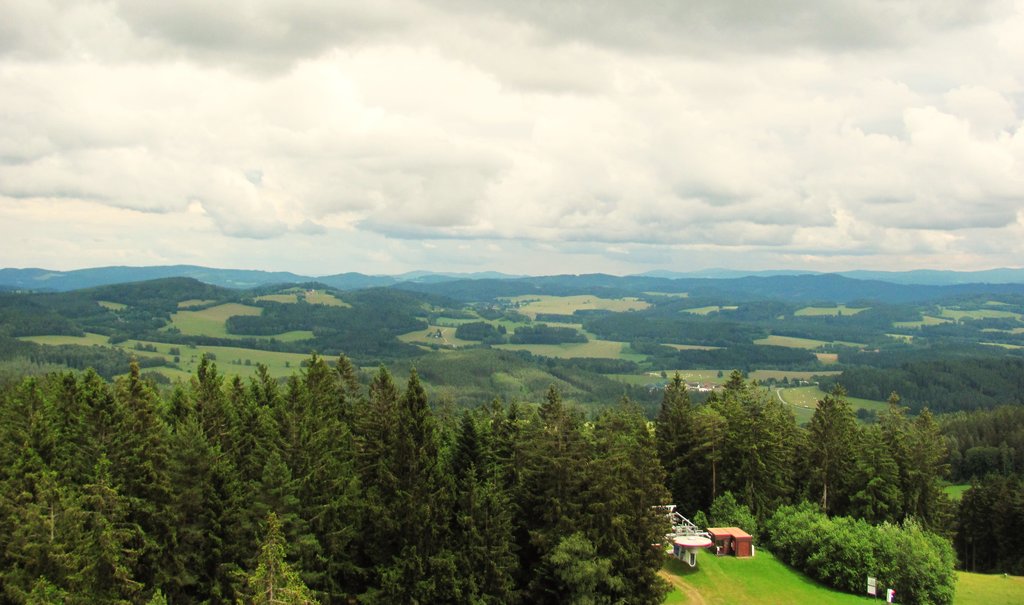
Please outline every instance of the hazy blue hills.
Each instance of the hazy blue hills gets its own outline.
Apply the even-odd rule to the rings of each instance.
[[[224,288],[247,289],[279,284],[320,283],[339,290],[355,290],[378,287],[392,287],[467,301],[476,301],[533,294],[562,295],[591,294],[614,297],[651,293],[685,293],[694,298],[725,298],[736,301],[766,299],[806,303],[871,301],[896,304],[926,302],[988,293],[1024,295],[1024,269],[997,269],[975,272],[933,271],[890,272],[852,271],[845,274],[830,274],[789,271],[764,271],[751,274],[728,270],[709,270],[692,273],[653,272],[641,275],[622,276],[595,274],[523,277],[494,272],[468,273],[449,273],[418,271],[391,276],[350,272],[324,276],[301,275],[289,272],[211,268],[191,265],[132,267],[120,266],[61,271],[34,268],[20,269],[0,269],[0,290],[67,291],[174,277],[184,277]]]

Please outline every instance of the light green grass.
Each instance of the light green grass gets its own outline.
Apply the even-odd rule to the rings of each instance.
[[[623,342],[600,340],[591,340],[584,343],[568,343],[551,345],[539,344],[511,344],[497,345],[493,348],[516,351],[528,351],[534,355],[547,357],[562,358],[597,358],[620,359],[625,358],[627,345]]]
[[[698,345],[682,344],[664,343],[664,346],[670,347],[677,350],[718,350],[724,347]]]
[[[769,379],[781,380],[787,377],[790,381],[795,380],[810,380],[816,376],[839,375],[841,371],[796,371],[774,370],[757,370],[749,373],[748,378],[761,381]]]
[[[726,556],[717,557],[705,551],[698,554],[697,568],[691,568],[678,560],[669,559],[663,568],[698,591],[704,602],[710,605],[724,605],[747,604],[754,605],[812,603],[816,605],[842,605],[871,603],[867,598],[833,590],[786,566],[765,550],[757,549],[754,557],[741,559]],[[675,602],[687,603],[691,601],[683,600]]]
[[[434,345],[439,345],[455,347],[462,347],[472,345],[481,344],[478,342],[459,339],[455,337],[456,328],[451,326],[431,325],[425,330],[418,330],[401,335],[398,339],[404,342],[413,344]],[[441,333],[441,338],[433,337],[439,329]]]
[[[58,346],[59,345],[81,345],[85,346],[98,345],[105,345],[109,342],[107,336],[91,333],[87,333],[81,337],[74,336],[54,335],[20,337],[19,340],[34,342],[38,344]]]
[[[913,335],[895,334],[888,333],[885,335],[895,340],[909,343],[913,341],[914,337]]]
[[[682,309],[681,312],[699,315],[706,315],[719,312],[723,310],[734,310],[738,309],[738,306],[733,305],[731,306],[709,306],[685,309]]]
[[[870,308],[871,307],[857,308],[850,308],[842,304],[832,307],[806,307],[798,310],[793,314],[796,316],[837,316],[841,315],[846,316],[851,315],[855,315]]]
[[[512,302],[520,303],[518,311],[533,318],[540,313],[571,315],[577,310],[606,310],[616,312],[621,312],[647,309],[651,304],[633,297],[614,299],[608,299],[590,295],[564,296],[534,295],[525,295],[503,299]]]
[[[298,302],[298,295],[294,293],[289,293],[285,294],[276,294],[264,295],[256,297],[255,301],[264,301],[275,302],[285,304],[293,304]]]
[[[174,359],[169,350],[174,347],[180,350],[179,363],[181,370],[170,368],[152,368],[146,370],[162,373],[173,379],[179,377],[187,377],[194,374],[203,353],[213,353],[220,372],[227,375],[239,375],[245,377],[255,374],[257,362],[267,366],[270,374],[276,377],[286,377],[299,370],[301,362],[309,358],[309,354],[289,353],[257,350],[238,347],[200,346],[177,345],[152,341],[141,341],[145,345],[153,345],[158,351],[154,353],[133,350],[135,343],[140,341],[127,341],[119,347],[140,357],[158,355],[170,360]],[[244,365],[246,359],[250,362],[249,366]],[[239,360],[241,364],[231,363]]]
[[[980,342],[979,344],[998,347],[1006,349],[1014,350],[1024,348],[1024,346],[1012,344],[1005,343],[987,342]]]
[[[1018,605],[1024,602],[1024,577],[957,572],[958,581],[954,601],[954,605]]]
[[[228,303],[197,311],[179,311],[171,315],[172,325],[177,328],[185,335],[201,335],[226,338],[239,337],[235,335],[230,335],[226,330],[225,321],[231,316],[259,316],[262,312],[262,308],[234,303]]]
[[[715,557],[705,552],[699,554],[697,567],[693,568],[673,559],[668,560],[663,569],[695,589],[707,605],[731,605],[739,603],[754,605],[810,603],[817,605],[834,605],[881,603],[885,600],[839,592],[820,584],[803,574],[786,566],[765,550],[758,549],[754,558]],[[953,605],[1017,605],[1024,602],[1024,577],[957,572],[957,582]],[[683,592],[677,589],[669,593],[664,604],[691,603]]]
[[[443,316],[439,316],[434,320],[434,324],[440,326],[452,326],[456,327],[464,324],[485,321],[478,317],[472,318],[455,318]],[[496,322],[485,322],[493,325],[497,325]]]
[[[948,485],[943,488],[944,493],[953,501],[960,501],[965,491],[970,488],[970,484],[954,484],[952,485]]]
[[[129,306],[123,303],[119,303],[108,301],[97,301],[98,304],[103,307],[113,311],[120,311],[125,309]]]
[[[773,389],[774,395],[789,406],[794,413],[799,424],[809,421],[817,406],[817,402],[827,394],[817,386],[804,386],[802,387],[779,388]],[[850,397],[846,397],[851,407],[855,411],[860,408],[880,413],[886,410],[889,405],[885,402]]]

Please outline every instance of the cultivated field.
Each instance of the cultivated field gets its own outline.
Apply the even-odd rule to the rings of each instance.
[[[858,308],[850,308],[841,304],[833,307],[806,307],[798,310],[793,314],[796,316],[825,316],[854,315],[868,309],[870,307]]]
[[[534,319],[538,313],[562,314],[570,315],[577,310],[606,310],[616,312],[621,312],[647,309],[651,304],[633,297],[614,299],[608,299],[590,295],[569,296],[525,295],[503,299],[509,302],[519,304],[518,311]]]
[[[1021,321],[1023,316],[1019,313],[1004,310],[988,309],[963,310],[948,308],[943,308],[940,316],[957,321],[964,319],[1009,318]]]
[[[238,336],[229,334],[226,330],[225,321],[231,316],[259,316],[262,312],[262,308],[234,303],[228,303],[196,311],[181,310],[171,315],[172,326],[177,328],[183,335],[201,335],[225,338],[238,338]]]
[[[628,344],[622,342],[601,340],[591,340],[585,343],[543,344],[509,344],[495,345],[494,348],[505,350],[520,351],[528,351],[534,355],[559,358],[582,358],[631,359],[635,361],[643,360],[647,356],[628,352]]]
[[[952,321],[952,319],[924,315],[921,320],[915,321],[893,322],[893,326],[899,328],[919,328],[925,326],[929,326],[938,325]]]
[[[97,304],[105,308],[109,309],[113,311],[119,311],[123,310],[127,308],[126,304],[107,301],[97,301]]]
[[[738,306],[733,305],[731,306],[709,306],[685,309],[682,309],[681,312],[699,315],[707,315],[713,313],[721,312],[723,310],[734,310],[738,309]]]

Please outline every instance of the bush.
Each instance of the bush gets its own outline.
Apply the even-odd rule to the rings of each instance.
[[[829,518],[811,504],[806,502],[799,505],[780,507],[765,524],[765,536],[771,549],[779,559],[820,581],[841,590],[857,594],[861,593],[867,576],[877,577],[879,588],[894,588],[900,602],[911,604],[947,604],[952,602],[956,579],[954,570],[955,556],[951,545],[944,538],[924,530],[912,519],[900,525],[884,524],[875,527],[862,520],[845,517]]]

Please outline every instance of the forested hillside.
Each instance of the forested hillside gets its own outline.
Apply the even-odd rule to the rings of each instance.
[[[653,506],[674,501],[687,514],[727,520],[738,513],[751,533],[780,506],[808,499],[830,514],[850,514],[875,524],[918,520],[908,533],[924,528],[948,535],[952,510],[941,489],[946,454],[936,424],[928,413],[910,420],[896,404],[874,425],[859,428],[841,391],[824,398],[806,430],[783,405],[737,373],[704,404],[694,405],[678,375],[670,383],[653,427],[639,407],[623,399],[588,417],[552,387],[538,404],[494,401],[471,410],[431,405],[415,369],[402,389],[382,366],[365,385],[345,356],[333,364],[315,355],[281,384],[260,367],[250,380],[227,379],[205,358],[191,379],[161,395],[142,377],[137,363],[111,385],[92,372],[51,374],[5,385],[0,394],[0,589],[8,602],[231,602],[270,588],[330,603],[461,602],[522,603],[606,602],[659,603],[667,587],[656,577],[666,519]],[[907,583],[906,602],[949,602],[925,593]],[[920,571],[942,585],[950,566]]]

